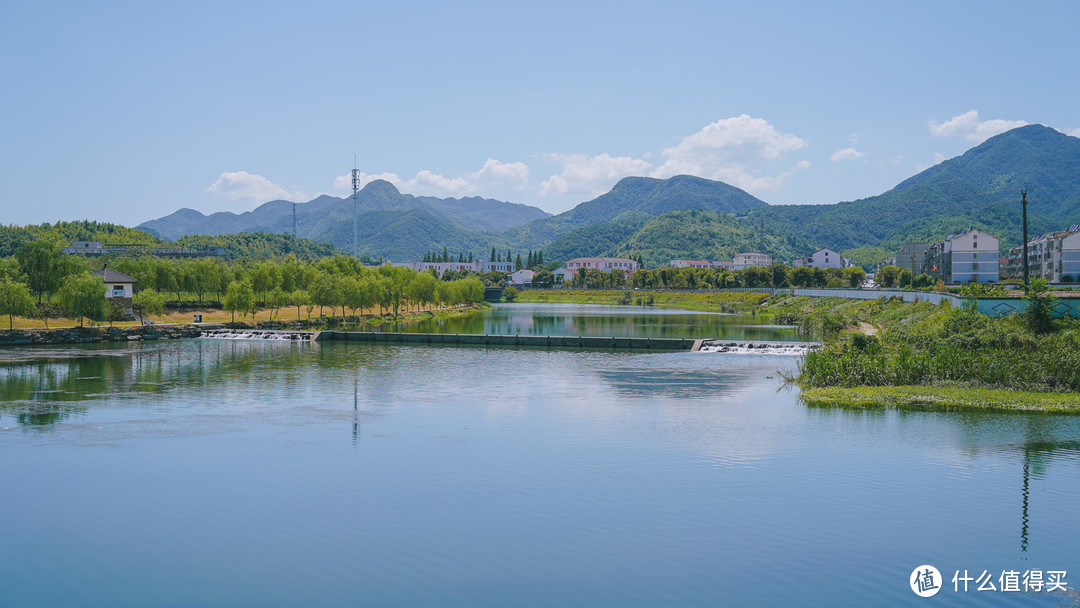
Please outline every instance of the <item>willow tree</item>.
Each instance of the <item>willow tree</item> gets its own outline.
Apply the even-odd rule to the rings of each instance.
[[[13,316],[29,317],[35,310],[35,305],[28,287],[22,283],[16,282],[5,276],[0,281],[0,314],[5,314],[9,316],[9,330],[13,328]]]

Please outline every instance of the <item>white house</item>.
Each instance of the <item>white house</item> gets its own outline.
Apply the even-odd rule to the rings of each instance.
[[[852,265],[849,260],[843,257],[835,251],[826,248],[820,250],[809,256],[796,259],[793,264],[794,268],[802,267],[821,268],[846,268]]]
[[[553,272],[557,283],[568,284],[572,282],[576,276],[576,271],[565,268],[559,268]]]
[[[567,269],[576,271],[583,268],[596,269],[606,272],[610,272],[614,270],[622,270],[628,274],[634,272],[638,269],[638,265],[636,261],[630,259],[624,258],[592,257],[583,257],[569,260],[566,264]]]
[[[956,235],[950,235],[943,241],[932,245],[927,249],[924,264],[924,271],[940,276],[945,283],[994,282],[999,281],[999,242],[997,237],[973,228]]]
[[[125,314],[133,314],[132,308],[133,288],[134,284],[138,282],[137,279],[111,269],[106,267],[95,273],[96,276],[101,277],[105,286],[105,297],[110,300],[113,299],[119,299],[122,303]]]
[[[535,272],[527,269],[523,269],[514,272],[509,275],[509,279],[508,281],[510,284],[521,285],[531,284]]]
[[[737,270],[755,267],[763,267],[772,265],[772,259],[770,255],[754,252],[735,254],[733,261],[733,269]]]

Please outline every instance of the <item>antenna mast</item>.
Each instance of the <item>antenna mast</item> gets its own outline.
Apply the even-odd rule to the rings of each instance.
[[[358,219],[357,215],[358,195],[360,184],[360,172],[355,167],[352,171],[353,201],[353,257],[358,258]]]
[[[1028,241],[1027,218],[1027,208],[1028,202],[1026,198],[1026,188],[1021,191],[1022,197],[1022,218],[1023,240],[1023,276],[1025,290],[1029,285],[1029,258]]]

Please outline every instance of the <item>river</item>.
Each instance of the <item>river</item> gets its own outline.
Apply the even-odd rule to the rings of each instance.
[[[809,408],[780,383],[778,371],[793,369],[795,357],[698,353],[644,353],[381,345],[339,342],[315,344],[201,339],[88,347],[11,348],[0,351],[0,522],[0,606],[740,606],[878,606],[933,601],[950,605],[1076,605],[1072,592],[1012,592],[953,589],[953,572],[998,575],[1064,571],[1070,587],[1079,580],[1075,508],[1080,498],[1080,417],[1024,414],[868,411]],[[487,312],[498,334],[534,312],[544,333],[565,327],[619,328],[618,316],[571,305],[524,305]],[[724,334],[698,337],[745,339],[757,324],[753,318],[635,310]],[[933,564],[945,578],[936,598],[921,601],[908,586],[914,567]],[[795,339],[789,328],[762,328],[764,339]],[[642,326],[665,332],[663,320],[649,319]]]

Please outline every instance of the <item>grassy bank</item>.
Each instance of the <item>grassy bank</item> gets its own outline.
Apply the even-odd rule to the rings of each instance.
[[[985,411],[1014,411],[1080,414],[1080,393],[1051,393],[1002,389],[970,388],[947,386],[865,386],[854,388],[842,388],[834,387],[805,389],[801,396],[805,403],[814,407],[836,407],[856,409],[896,409],[942,411],[976,410]]]
[[[672,290],[526,290],[516,297],[516,302],[534,302],[656,306],[708,312],[736,312],[756,315],[761,309],[761,304],[768,299],[768,294],[751,292],[709,292],[703,293]]]
[[[358,319],[360,324],[404,323],[425,320],[435,317],[450,317],[469,314],[487,307],[485,303],[452,307],[424,306],[417,310],[401,310],[396,320],[387,312],[377,308],[349,310],[349,317]],[[235,315],[235,322],[253,325],[275,322],[285,323],[298,321],[317,322],[321,319],[329,320],[335,317],[320,317],[318,307],[304,307],[298,315],[295,307],[273,310],[258,310],[254,315]],[[193,323],[193,314],[201,314],[203,322],[224,324],[233,322],[233,314],[220,309],[208,308],[181,311],[168,311],[164,314],[145,317],[156,324],[182,324]],[[47,329],[42,319],[13,317],[13,330]],[[79,326],[78,320],[62,318],[49,318],[48,329],[70,328]],[[111,326],[119,327],[133,327],[141,325],[139,321],[116,321]],[[85,322],[87,327],[111,327],[108,322]],[[330,316],[333,312],[326,307],[323,312]],[[8,329],[5,317],[1,331]],[[341,317],[337,317],[339,325]]]
[[[795,380],[804,390],[804,398],[808,403],[858,407],[876,407],[1019,410],[1075,412],[1080,401],[1080,321],[1059,319],[1037,332],[1030,320],[1018,315],[993,319],[970,310],[926,303],[905,304],[888,300],[834,302],[824,298],[810,303],[807,299],[792,298],[770,304],[772,314],[817,330],[825,340],[825,347],[804,357]],[[859,325],[872,327],[876,336],[852,331]]]

